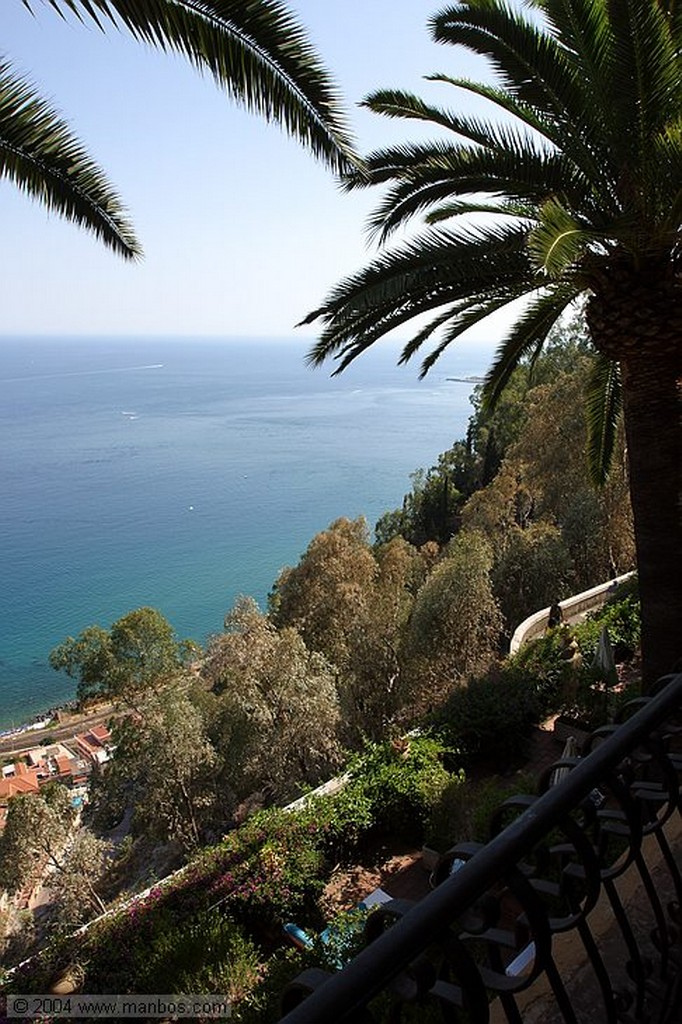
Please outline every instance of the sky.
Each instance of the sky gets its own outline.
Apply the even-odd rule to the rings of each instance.
[[[276,126],[242,110],[214,85],[176,57],[143,47],[127,35],[61,19],[41,0],[34,0],[34,17],[19,0],[2,0],[2,54],[59,109],[116,186],[132,218],[146,255],[140,264],[125,263],[86,232],[42,208],[5,179],[0,181],[3,240],[0,256],[1,304],[0,335],[35,334],[71,335],[314,336],[314,328],[294,330],[297,322],[320,301],[339,278],[358,269],[370,254],[364,225],[379,193],[341,194],[331,172]],[[475,57],[431,41],[426,21],[441,5],[435,0],[289,0],[341,90],[360,151],[418,137],[419,126],[388,120],[356,106],[371,89],[391,86],[411,90],[432,101],[454,106],[472,102],[452,88],[425,82],[422,76],[435,72],[482,77],[486,69]],[[435,132],[421,129],[424,138]]]

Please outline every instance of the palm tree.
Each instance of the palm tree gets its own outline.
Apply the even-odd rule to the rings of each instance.
[[[682,330],[680,222],[682,211],[682,7],[674,0],[526,0],[527,13],[501,0],[466,0],[446,7],[429,21],[435,41],[460,45],[489,59],[496,74],[494,85],[439,74],[432,78],[490,102],[503,115],[495,122],[430,106],[411,94],[395,90],[377,91],[364,103],[382,115],[430,122],[446,130],[437,142],[396,146],[369,154],[369,176],[348,175],[346,188],[383,183],[389,186],[370,223],[383,248],[370,264],[338,285],[305,322],[323,321],[322,335],[308,357],[314,365],[334,356],[341,370],[378,339],[421,314],[432,314],[402,350],[403,363],[431,337],[436,345],[421,363],[424,374],[448,345],[470,327],[522,296],[526,303],[497,352],[485,386],[486,401],[493,404],[521,359],[535,356],[562,313],[580,299],[597,358],[586,405],[590,429],[588,456],[593,478],[602,481],[609,461],[618,409],[624,411],[641,596],[645,685],[671,669],[682,653]],[[425,214],[429,227],[393,248],[385,243],[416,214]]]
[[[210,72],[219,86],[238,102],[269,120],[275,120],[335,171],[348,170],[356,160],[336,91],[301,27],[281,0],[20,0],[32,12],[39,1],[63,15],[71,11],[81,22],[89,18],[100,27],[124,28],[142,42],[179,53],[200,70]],[[141,249],[119,199],[103,173],[53,107],[40,98],[31,85],[14,74],[8,61],[0,64],[0,173],[52,210],[88,229],[126,259],[139,256]]]

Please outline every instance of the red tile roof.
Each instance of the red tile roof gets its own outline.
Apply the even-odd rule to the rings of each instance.
[[[0,779],[0,801],[5,802],[15,795],[27,793],[36,793],[39,789],[39,783],[37,777],[33,775],[28,776],[22,775]]]
[[[58,775],[64,775],[71,774],[74,764],[73,760],[64,754],[60,754],[55,757],[55,762],[57,766]]]
[[[111,735],[109,730],[104,724],[94,726],[90,730],[90,735],[94,737],[99,743],[103,744],[109,742],[111,739]]]

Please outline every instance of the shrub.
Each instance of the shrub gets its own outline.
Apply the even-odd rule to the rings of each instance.
[[[591,662],[594,657],[600,634],[605,626],[608,630],[609,637],[617,661],[628,660],[639,647],[641,638],[640,609],[638,595],[631,594],[620,600],[613,599],[597,612],[591,614],[585,621],[574,628],[574,634],[585,662]]]
[[[530,729],[541,718],[541,703],[537,691],[525,678],[514,673],[496,673],[469,681],[467,686],[453,691],[438,716],[436,727],[438,734],[444,743],[459,750],[465,765],[480,762],[493,766],[497,769],[506,769],[523,755]]]
[[[142,951],[141,963],[137,964],[135,991],[152,993],[215,992],[228,994],[231,1002],[238,1003],[247,997],[257,985],[262,971],[259,952],[234,921],[217,911],[209,911],[197,915],[191,922],[171,922],[164,928],[158,928],[152,940]]]
[[[323,850],[330,861],[334,863],[345,861],[352,857],[363,840],[371,831],[375,824],[375,816],[372,798],[359,779],[350,782],[332,796],[316,797],[309,805],[310,811],[323,826],[321,841]]]
[[[351,781],[349,785],[352,794],[356,787],[370,803],[374,827],[406,841],[421,842],[429,813],[450,780],[450,775],[442,763],[447,751],[441,741],[425,736],[415,736],[396,741],[368,745],[350,764]]]
[[[516,679],[519,685],[523,684],[533,691],[538,702],[539,715],[543,717],[559,710],[563,704],[564,694],[570,675],[574,670],[567,656],[573,636],[573,630],[567,626],[560,626],[527,643],[514,655],[508,658],[503,667],[504,677]]]
[[[469,840],[485,843],[491,839],[491,820],[493,815],[506,800],[513,796],[536,792],[536,780],[530,772],[519,772],[511,779],[504,780],[497,777],[493,777],[483,780],[477,787],[471,798],[472,811],[469,822],[469,833],[465,838]]]
[[[424,839],[425,845],[442,854],[456,842],[466,838],[467,824],[470,807],[471,795],[470,786],[464,785],[465,779],[464,771],[453,775],[441,794],[440,798],[432,808],[426,825]]]
[[[278,808],[257,812],[238,830],[228,836],[222,846],[224,857],[221,871],[211,885],[212,900],[221,904],[257,934],[267,936],[270,929],[293,917],[308,918],[315,913],[316,899],[323,887],[325,860],[323,850],[324,835],[329,826],[323,819],[317,818],[312,807],[295,812],[288,812]]]
[[[513,795],[535,791],[535,780],[529,772],[519,772],[510,779],[505,779],[495,776],[476,782],[465,782],[463,772],[460,779],[453,779],[432,811],[427,828],[426,844],[443,854],[454,845],[463,842],[475,841],[484,843],[490,839],[490,822],[493,814],[504,801]]]

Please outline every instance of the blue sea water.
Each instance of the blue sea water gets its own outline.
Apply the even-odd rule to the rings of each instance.
[[[381,513],[400,504],[414,469],[428,466],[466,430],[471,387],[445,378],[480,374],[489,362],[491,346],[454,347],[422,383],[415,368],[396,368],[397,350],[391,345],[369,353],[339,377],[330,379],[328,370],[311,370],[303,363],[307,342],[271,339],[0,338],[0,459],[2,487],[0,525],[0,729],[72,697],[74,682],[48,668],[48,653],[55,644],[95,622],[107,626],[133,608],[148,604],[160,609],[180,635],[201,641],[219,629],[237,594],[252,594],[262,605],[281,567],[295,563],[314,534],[338,517],[365,515],[372,526]]]

